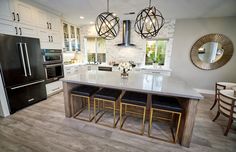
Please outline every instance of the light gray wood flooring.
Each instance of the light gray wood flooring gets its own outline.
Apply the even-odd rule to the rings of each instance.
[[[223,132],[227,124],[227,119],[222,116],[215,122],[212,122],[213,117],[215,116],[217,107],[212,111],[208,111],[213,101],[213,97],[207,96],[198,104],[198,110],[191,146],[190,148],[185,148],[177,144],[169,143],[154,139],[151,139],[145,136],[139,136],[121,131],[117,128],[115,129],[109,128],[92,123],[89,123],[71,118],[65,118],[64,113],[63,94],[60,93],[30,107],[24,109],[6,118],[0,118],[0,152],[79,152],[167,152],[180,152],[184,151],[189,152],[206,152],[210,151],[215,152],[220,151],[218,152],[236,151],[236,125],[235,122],[227,137],[223,136]]]

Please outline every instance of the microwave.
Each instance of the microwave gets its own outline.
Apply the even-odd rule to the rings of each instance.
[[[62,50],[52,49],[43,49],[42,52],[43,56],[43,60],[44,64],[48,64],[61,63],[63,62],[63,59]]]
[[[46,83],[54,82],[55,81],[59,80],[59,79],[64,77],[64,71],[63,64],[61,63],[57,64],[44,65],[46,77]]]

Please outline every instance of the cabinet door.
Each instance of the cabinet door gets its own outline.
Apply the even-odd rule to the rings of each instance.
[[[61,31],[61,21],[59,17],[52,15],[48,15],[48,20],[50,23],[50,29],[54,31]]]
[[[17,35],[19,32],[17,27],[13,25],[15,24],[10,21],[5,20],[1,20],[0,18],[0,33],[4,34],[13,35]]]
[[[62,40],[61,36],[59,32],[51,32],[52,40],[53,41],[52,44],[52,48],[55,49],[62,49],[63,45],[62,47]]]
[[[20,1],[15,1],[15,12],[17,13],[16,17],[18,22],[25,24],[31,25],[35,24],[34,19],[34,8],[31,6]]]
[[[49,43],[50,41],[48,30],[44,29],[38,29],[38,34],[41,42],[45,42]]]
[[[57,93],[61,91],[62,91],[63,88],[62,81],[57,81],[50,83],[46,84],[47,95],[49,96],[55,94],[53,93]]]
[[[37,35],[35,27],[23,24],[19,24],[18,27],[19,31],[19,35],[27,37],[34,37],[35,38],[39,36]]]
[[[37,16],[37,25],[35,25],[43,29],[48,29],[49,27],[49,25],[47,13],[42,10],[38,9],[36,11],[36,15],[34,16]]]
[[[12,8],[12,1],[10,0],[1,0],[0,3],[0,19],[9,20],[7,21],[12,21],[14,20],[14,16]]]
[[[61,43],[62,45],[62,42],[61,33],[55,32],[51,32],[51,34],[53,38],[52,42],[53,40],[53,43]]]

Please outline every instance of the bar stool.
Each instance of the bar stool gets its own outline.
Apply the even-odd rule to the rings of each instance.
[[[126,91],[121,100],[120,107],[120,129],[124,131],[133,133],[142,135],[144,134],[145,124],[146,111],[147,99],[147,94],[141,93],[136,92]],[[142,118],[142,122],[141,131],[139,132],[126,129],[123,128],[123,126],[125,122],[128,117],[127,114],[132,114],[136,116],[141,116]],[[136,112],[130,111],[128,111],[128,106],[131,107],[135,108],[139,108],[143,109],[143,112],[141,114]],[[123,115],[123,106],[125,106],[124,115],[124,120],[122,119]]]
[[[222,90],[227,89],[231,89],[231,88],[236,86],[236,83],[226,82],[217,82],[215,85],[215,99],[213,104],[211,108],[209,109],[212,110],[214,108],[219,99],[219,91]]]
[[[219,98],[218,111],[216,117],[212,120],[215,121],[220,115],[221,114],[222,114],[228,118],[229,118],[228,124],[226,130],[224,134],[224,136],[227,136],[230,128],[231,128],[231,126],[234,120],[236,120],[236,96],[234,96],[234,91],[232,90],[220,90],[219,93]]]
[[[181,107],[177,99],[172,97],[168,97],[162,96],[152,95],[152,105],[150,111],[150,118],[149,122],[148,135],[149,137],[158,139],[165,140],[160,138],[152,136],[151,132],[152,130],[152,126],[153,118],[170,121],[172,123],[174,123],[174,116],[177,115],[178,115],[178,119],[175,136],[174,137],[173,129],[171,126],[171,131],[174,143],[177,141],[179,130],[181,119],[183,109]],[[158,110],[160,112],[169,113],[171,114],[171,118],[159,117],[161,116],[154,117],[154,114],[155,110],[158,114]]]
[[[117,119],[116,118],[116,110],[117,104],[120,98],[119,98],[122,92],[121,90],[107,88],[103,88],[94,95],[94,105],[95,123],[97,123],[106,126],[115,128],[119,120],[119,115]],[[110,108],[113,112],[113,123],[114,124],[110,125],[103,123],[99,123],[99,121],[103,116]],[[101,112],[100,107],[100,103],[102,103],[102,109],[103,113],[97,118],[98,115]],[[112,107],[106,107],[106,102],[107,104],[111,103],[112,105]],[[98,114],[97,112],[97,106],[98,108]]]
[[[71,91],[71,105],[72,113],[74,118],[86,121],[92,121],[92,120],[94,116],[91,116],[91,100],[90,100],[94,93],[98,91],[99,89],[98,87],[83,85],[78,87],[77,87]],[[75,104],[73,100],[74,97],[78,97],[81,98],[81,102],[82,107],[79,111],[75,113]],[[88,117],[89,118],[80,116],[81,113],[88,108]]]

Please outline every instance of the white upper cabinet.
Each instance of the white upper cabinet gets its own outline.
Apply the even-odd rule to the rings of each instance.
[[[17,27],[15,27],[15,26],[11,21],[5,20],[0,20],[0,33],[2,33],[10,35],[18,35],[18,31],[19,32]]]
[[[37,23],[36,21],[37,25],[35,26],[39,27],[43,29],[48,29],[49,28],[48,19],[47,13],[45,11],[38,9],[37,8],[36,13]]]
[[[16,14],[15,13],[16,17],[16,21],[20,23],[25,24],[31,25],[35,24],[35,20],[34,22],[35,16],[35,10],[33,6],[32,8],[32,6],[17,0],[15,1],[14,2],[14,6],[15,10],[14,8],[15,11],[14,11]]]
[[[11,21],[15,20],[14,19],[16,20],[15,16],[16,14],[15,15],[13,9],[12,5],[12,1],[10,0],[0,0],[0,19]]]
[[[32,26],[23,24],[18,24],[18,35],[26,37],[34,37],[32,38],[38,37],[37,34],[36,28]]]
[[[14,35],[28,37],[33,37],[38,38],[40,39],[41,47],[42,48],[51,49],[49,48],[56,49],[62,49],[62,27],[61,18],[48,11],[38,8],[37,8],[33,5],[29,4],[24,1],[18,0],[0,0],[0,33],[11,35]]]
[[[59,17],[52,15],[48,15],[49,29],[55,31],[60,31],[62,30],[61,26],[62,28],[61,19]]]
[[[36,11],[37,25],[35,25],[41,28],[55,31],[61,31],[61,19],[57,16],[53,15],[42,10],[39,9]]]

